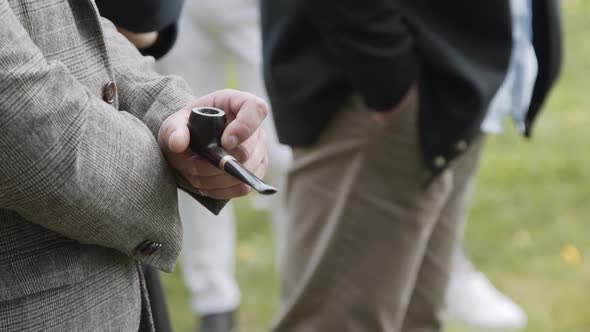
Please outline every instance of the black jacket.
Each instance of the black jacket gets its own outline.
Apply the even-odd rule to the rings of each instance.
[[[422,151],[427,165],[436,172],[442,170],[441,163],[433,160],[450,160],[460,153],[464,144],[456,144],[462,141],[469,143],[477,134],[490,101],[502,82],[507,70],[512,43],[509,0],[495,1],[451,0],[447,1],[413,0],[262,0],[263,55],[265,79],[280,140],[284,143],[295,146],[312,144],[335,112],[351,94],[357,93],[362,96],[368,107],[380,111],[390,109],[397,104],[413,81],[418,81],[420,97],[419,128]],[[539,72],[527,121],[527,133],[549,89],[557,75],[561,59],[561,44],[558,0],[533,0],[534,44],[539,63]]]
[[[177,28],[184,0],[96,0],[96,4],[101,15],[110,20],[117,26],[136,33],[158,31],[159,35],[155,44],[148,48],[139,50],[142,54],[153,56],[157,59],[163,56],[171,49],[175,42],[177,37]]]

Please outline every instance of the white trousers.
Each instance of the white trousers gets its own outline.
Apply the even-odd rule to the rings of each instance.
[[[235,71],[238,88],[266,98],[261,67],[261,45],[259,21],[259,11],[256,0],[187,0],[180,23],[178,42],[168,55],[158,62],[157,69],[164,74],[176,74],[186,79],[192,87],[196,96],[227,87],[227,63],[231,63]],[[235,254],[235,217],[233,207],[231,203],[216,217],[184,193],[179,192],[179,209],[184,228],[184,240],[182,260],[185,283],[191,294],[191,307],[199,315],[235,310],[240,303],[240,291],[234,276]],[[291,153],[288,147],[279,144],[271,118],[264,123],[268,138],[269,168],[265,180],[278,187],[280,193],[284,192],[284,175],[291,158]],[[270,210],[277,242],[277,257],[281,257],[284,212],[281,194],[268,197],[256,196],[255,204]]]

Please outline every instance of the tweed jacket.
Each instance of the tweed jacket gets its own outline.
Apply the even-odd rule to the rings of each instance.
[[[176,197],[177,177],[169,168],[155,138],[161,122],[193,99],[185,82],[175,76],[161,77],[151,70],[153,58],[143,58],[109,21],[100,17],[93,2],[89,0],[0,0],[0,331],[122,331],[153,330],[139,262],[167,272],[172,270],[181,247],[182,228],[178,218]],[[216,213],[224,204],[196,196]]]

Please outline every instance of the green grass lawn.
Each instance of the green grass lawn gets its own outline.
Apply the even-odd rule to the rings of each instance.
[[[523,306],[529,317],[528,332],[590,332],[590,209],[590,0],[563,0],[566,48],[564,68],[560,80],[538,124],[533,141],[525,141],[511,128],[506,134],[488,139],[466,234],[466,244],[470,255],[477,267],[486,273],[495,285]],[[241,332],[267,331],[276,308],[278,282],[273,265],[273,240],[266,214],[249,209],[247,198],[237,201],[239,216],[237,253],[237,277],[243,292],[243,301],[240,310],[239,323]],[[174,274],[162,276],[168,293],[170,310],[176,331],[185,332],[193,330],[197,321],[188,310],[188,296],[178,269]],[[472,329],[453,324],[446,330],[450,332],[468,331]]]

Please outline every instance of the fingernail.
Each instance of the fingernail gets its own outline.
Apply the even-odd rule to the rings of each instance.
[[[238,141],[237,137],[233,136],[230,136],[226,139],[225,146],[228,149],[232,149],[238,146]]]

